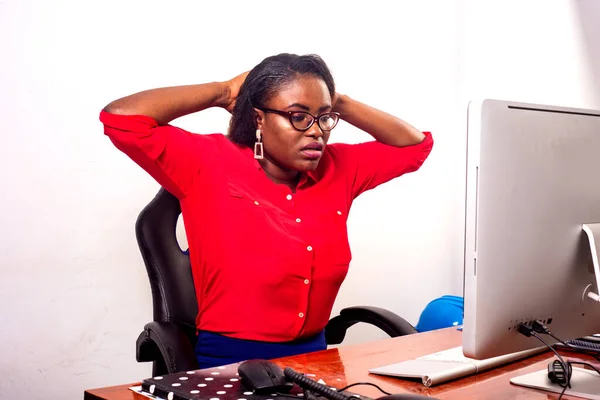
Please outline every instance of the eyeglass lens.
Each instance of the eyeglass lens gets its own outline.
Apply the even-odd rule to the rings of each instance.
[[[312,125],[313,121],[313,117],[309,115],[304,113],[299,112],[291,114],[291,121],[295,128],[300,129],[306,129]],[[337,121],[337,115],[333,114],[325,114],[320,116],[318,120],[319,127],[323,130],[330,130],[336,125]]]

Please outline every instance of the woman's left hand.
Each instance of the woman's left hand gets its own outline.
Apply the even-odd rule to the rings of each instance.
[[[337,111],[339,110],[336,110],[336,104],[337,106],[340,96],[340,94],[336,92],[335,92],[331,102],[332,102],[332,111]]]

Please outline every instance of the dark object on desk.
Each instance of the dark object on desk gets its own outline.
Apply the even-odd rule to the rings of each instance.
[[[142,381],[142,391],[159,397],[168,400],[204,400],[208,399],[231,400],[245,399],[250,400],[274,400],[274,390],[267,393],[257,393],[243,385],[237,365],[233,364],[225,367],[218,367],[200,370],[181,372],[148,378]],[[302,391],[299,387],[295,386],[288,390],[288,394],[297,397]]]
[[[283,376],[284,388],[280,385],[280,378],[284,375],[279,367],[266,360],[254,360],[244,365],[244,363],[239,365],[233,364],[227,366],[191,371],[181,372],[145,379],[142,383],[142,392],[151,394],[167,400],[204,400],[208,399],[229,400],[275,400],[276,396],[283,397],[287,396],[300,399],[303,393],[305,399],[314,399],[315,394],[308,393],[299,386],[289,382]],[[271,391],[265,388],[259,392],[249,388],[242,382],[244,374],[250,375],[255,373],[255,368],[265,371],[267,367],[276,377],[275,381],[271,381]],[[343,395],[348,398],[356,394],[344,391]],[[360,400],[374,400],[365,396],[360,396]],[[315,382],[318,386],[325,387],[326,386]],[[285,392],[278,390],[283,388]]]
[[[561,385],[565,385],[567,382],[567,374],[563,367],[563,366],[559,360],[554,360],[548,363],[548,377],[552,383],[555,383]]]
[[[178,199],[162,187],[153,199],[139,214],[135,228],[138,243],[147,271],[151,288],[153,303],[153,322],[146,324],[136,343],[136,358],[138,362],[153,362],[152,375],[158,375],[198,369],[198,364],[195,356],[197,303],[190,265],[189,255],[180,248],[175,234],[177,222],[181,211]],[[364,322],[377,326],[392,337],[415,333],[415,328],[402,318],[391,312],[377,307],[351,307],[341,310],[340,315],[331,319],[326,328],[326,339],[328,344],[339,344],[344,339],[347,329],[358,322]]]
[[[284,370],[285,377],[299,386],[306,392],[316,394],[328,400],[353,400],[357,399],[356,395],[347,392],[335,390],[309,378],[306,376],[295,371],[291,367],[286,367]],[[417,400],[422,399],[437,400],[430,397],[413,394],[389,394],[376,400]],[[366,397],[362,396],[360,398],[364,399]],[[354,383],[357,384],[366,384],[364,383]]]
[[[328,387],[304,375],[297,372],[290,367],[286,367],[284,370],[285,377],[290,381],[296,384],[306,391],[317,394],[329,400],[349,400],[351,396],[347,394]]]
[[[292,389],[293,383],[288,381],[285,376],[282,369],[276,364],[265,360],[249,360],[240,364],[238,368],[238,373],[241,381],[244,386],[258,394],[287,393]]]
[[[596,355],[600,355],[600,343],[597,339],[595,340],[591,340],[584,338],[580,338],[566,341],[567,346],[561,343],[556,343],[555,346],[558,349],[564,350],[577,351]]]

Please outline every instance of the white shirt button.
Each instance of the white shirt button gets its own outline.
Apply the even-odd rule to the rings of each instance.
[[[305,284],[309,284],[309,280],[307,279],[305,279],[304,282]]]
[[[302,222],[301,221],[301,219],[300,218],[296,218],[295,222],[296,221],[298,223]]]
[[[342,215],[342,212],[341,211],[337,211],[338,216],[339,215]]]
[[[259,202],[258,201],[254,201],[254,204],[258,206],[259,204]]]
[[[286,197],[287,200],[291,200],[292,199],[292,195],[290,194],[289,193]]]
[[[312,246],[307,246],[307,250],[310,251],[314,250],[313,249]]]
[[[301,312],[297,315],[301,318],[303,318],[304,317],[304,313]]]

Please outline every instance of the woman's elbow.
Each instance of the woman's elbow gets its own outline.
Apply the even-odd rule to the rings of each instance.
[[[139,102],[133,101],[130,96],[121,98],[114,100],[105,106],[103,110],[108,113],[120,115],[131,115],[142,114],[142,110],[140,108]]]
[[[103,109],[103,111],[104,111],[111,114],[123,115],[127,115],[127,111],[120,105],[118,100],[116,100],[106,105]]]

